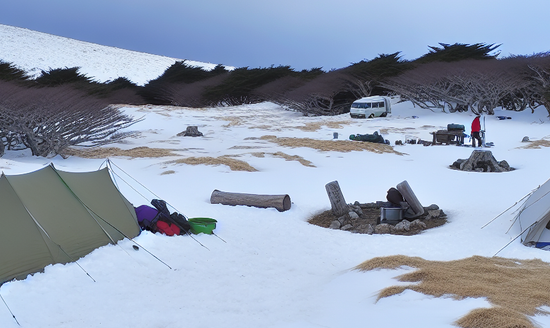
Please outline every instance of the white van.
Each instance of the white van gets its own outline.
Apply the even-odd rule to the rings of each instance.
[[[391,102],[389,97],[379,96],[372,96],[370,97],[365,97],[357,100],[352,103],[350,110],[350,116],[353,118],[365,118],[382,117],[386,117],[388,113],[391,113]]]

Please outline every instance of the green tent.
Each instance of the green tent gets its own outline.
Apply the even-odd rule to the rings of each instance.
[[[49,264],[73,262],[97,248],[123,239],[136,237],[140,232],[134,208],[115,186],[107,168],[91,172],[75,173],[59,171],[52,164],[34,172],[18,175],[0,175],[0,285],[9,280],[25,278],[28,274],[38,272]]]

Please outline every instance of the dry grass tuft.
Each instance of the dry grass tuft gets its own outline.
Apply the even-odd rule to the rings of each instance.
[[[166,162],[166,164],[177,164],[200,165],[210,165],[214,166],[219,165],[225,165],[229,167],[233,171],[241,171],[254,172],[259,171],[247,163],[243,161],[237,160],[228,156],[221,156],[216,158],[210,157],[192,157],[184,158]]]
[[[165,149],[154,148],[144,147],[138,147],[127,150],[123,150],[119,148],[115,147],[108,147],[106,148],[75,149],[73,148],[67,149],[64,154],[72,156],[77,156],[83,158],[105,158],[117,156],[124,156],[134,158],[160,157],[175,156],[179,156],[171,151],[173,150]]]
[[[289,155],[285,153],[281,152],[277,152],[275,153],[268,153],[268,154],[273,156],[282,158],[286,160],[287,161],[297,161],[303,165],[307,167],[317,167],[310,162],[311,161],[306,160],[300,156],[296,155]],[[252,155],[259,158],[264,158],[266,154],[265,152],[253,152]]]
[[[307,138],[287,138],[283,137],[281,138],[271,135],[261,136],[261,139],[276,143],[281,146],[294,148],[303,147],[311,148],[323,151],[337,151],[341,152],[362,151],[369,151],[377,153],[392,153],[400,155],[404,155],[403,153],[395,151],[391,146],[384,144],[378,143],[342,140],[319,140]]]
[[[398,294],[407,289],[437,297],[448,295],[456,299],[485,297],[495,307],[487,309],[477,309],[455,322],[458,326],[466,328],[510,327],[535,327],[528,317],[537,314],[549,315],[550,313],[539,309],[543,306],[550,306],[550,264],[537,259],[529,260],[508,259],[497,257],[490,258],[477,256],[459,260],[445,262],[441,261],[429,261],[416,257],[397,256],[379,257],[363,262],[355,269],[366,271],[379,268],[390,269],[406,266],[417,268],[417,270],[397,277],[399,281],[416,283],[405,286],[395,286],[384,289],[379,294],[378,299]]]
[[[540,140],[532,141],[528,142],[525,146],[518,147],[518,149],[539,149],[543,147],[550,147],[550,140],[542,139]]]
[[[168,170],[161,173],[161,175],[164,175],[173,174],[176,172],[173,170]]]
[[[303,126],[298,126],[297,129],[304,131],[310,131],[310,132],[319,130],[321,127],[325,126],[331,129],[341,129],[343,124],[344,125],[350,124],[350,121],[325,121],[327,122],[321,121],[323,122],[309,122],[307,123]]]

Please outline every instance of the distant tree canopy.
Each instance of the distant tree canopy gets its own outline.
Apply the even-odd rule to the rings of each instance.
[[[27,81],[29,78],[26,73],[22,70],[14,66],[13,64],[5,62],[1,60],[0,61],[0,80],[5,81]]]
[[[499,54],[491,54],[491,52],[495,51],[500,45],[478,43],[470,45],[458,43],[452,44],[439,43],[440,47],[434,46],[429,46],[430,50],[428,53],[420,57],[414,61],[415,63],[444,62],[454,62],[464,60],[472,60],[495,59]]]
[[[348,112],[352,102],[359,98],[372,95],[400,95],[402,99],[424,108],[492,114],[496,107],[519,111],[544,105],[550,114],[550,51],[528,56],[513,56],[499,59],[496,51],[499,45],[478,43],[472,45],[439,43],[439,46],[430,46],[428,53],[412,61],[402,59],[400,53],[382,54],[371,60],[363,60],[344,68],[328,71],[319,68],[297,71],[288,66],[274,66],[262,68],[245,67],[229,70],[220,65],[210,69],[190,65],[184,61],[174,62],[162,75],[140,87],[123,77],[100,83],[80,73],[78,67],[50,69],[33,78],[12,64],[0,60],[0,152],[17,144],[31,149],[33,154],[41,156],[63,152],[69,146],[79,144],[95,145],[120,139],[128,135],[117,132],[136,122],[114,108],[109,104],[150,104],[194,107],[239,105],[270,101],[306,115],[335,115]]]

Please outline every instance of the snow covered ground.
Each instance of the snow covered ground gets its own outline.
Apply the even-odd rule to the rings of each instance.
[[[79,72],[98,82],[104,82],[121,77],[125,77],[138,85],[143,85],[163,74],[166,69],[177,61],[185,60],[122,49],[71,39],[11,26],[0,24],[0,60],[15,64],[33,77],[39,76],[42,70],[46,71],[53,69],[79,67]],[[208,70],[214,68],[216,64],[187,60],[186,64],[202,67]]]
[[[499,113],[512,118],[505,120],[486,117],[487,140],[496,144],[490,149],[497,160],[505,160],[517,170],[505,173],[474,173],[448,169],[455,160],[468,158],[472,151],[470,147],[405,145],[395,147],[402,155],[388,153],[321,151],[306,147],[283,147],[259,137],[267,135],[332,141],[335,132],[344,140],[351,134],[379,132],[390,141],[418,138],[431,141],[430,132],[445,128],[450,122],[469,126],[473,116],[469,113],[450,114],[419,109],[406,102],[395,104],[391,117],[368,120],[350,119],[349,115],[307,118],[269,103],[236,107],[196,109],[143,106],[125,108],[126,113],[146,119],[130,128],[142,132],[140,137],[113,146],[125,149],[143,147],[172,149],[175,156],[155,158],[112,157],[112,162],[148,188],[133,184],[146,198],[119,182],[124,193],[134,205],[146,204],[151,191],[189,217],[211,217],[217,219],[216,236],[204,235],[170,237],[144,232],[134,240],[143,247],[136,252],[129,240],[99,248],[76,263],[48,266],[45,271],[1,286],[0,293],[22,327],[197,327],[317,328],[322,327],[453,327],[453,322],[475,308],[491,306],[485,299],[454,300],[450,298],[436,298],[410,291],[375,302],[379,290],[399,283],[393,278],[408,269],[357,272],[352,267],[374,257],[400,254],[434,260],[452,260],[478,255],[491,257],[518,234],[517,228],[509,230],[513,214],[509,211],[484,228],[480,228],[550,177],[547,173],[550,148],[526,149],[521,141],[524,136],[537,140],[549,138],[547,111],[540,107],[533,113]],[[306,223],[311,216],[331,208],[324,186],[334,180],[338,181],[348,203],[384,200],[388,189],[406,179],[423,205],[436,204],[448,214],[449,223],[414,236],[368,235],[327,229]],[[98,169],[105,159],[32,157],[26,151],[6,153],[0,160],[0,167],[6,175],[28,172],[53,162],[57,168],[67,171],[85,171]],[[264,194],[288,194],[292,201],[292,208],[286,212],[243,206],[212,205],[209,200],[214,189],[225,191]],[[219,157],[225,155],[234,156],[256,168],[257,172],[233,171],[227,166],[173,164],[168,161],[189,157]],[[526,247],[516,240],[498,254],[503,257],[550,261],[550,252]],[[0,304],[0,327],[19,327],[6,307]],[[205,136],[196,138],[175,136],[189,125],[196,125]],[[13,62],[24,67],[37,67],[38,57],[15,56]],[[277,156],[277,152],[298,156],[313,163],[313,167]],[[550,328],[550,317],[536,317],[539,324]],[[96,60],[107,60],[105,51]],[[318,123],[319,129],[303,129]],[[136,81],[144,75],[137,71]]]

